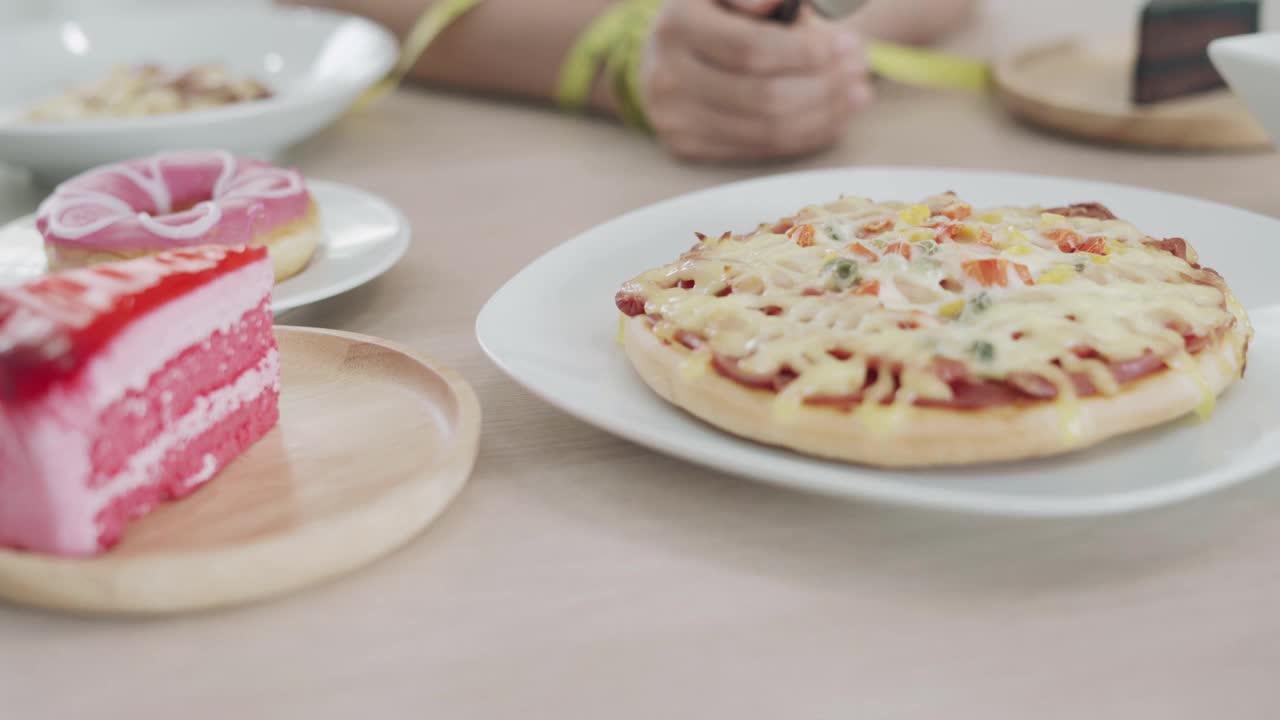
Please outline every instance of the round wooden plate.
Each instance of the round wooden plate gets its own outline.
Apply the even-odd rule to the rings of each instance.
[[[473,389],[454,371],[379,339],[341,332],[291,327],[276,327],[282,361],[281,421],[278,426],[203,488],[182,501],[167,504],[131,526],[118,546],[92,559],[69,559],[0,550],[0,597],[26,604],[72,611],[144,614],[217,608],[278,595],[354,570],[401,546],[426,527],[462,488],[473,466],[478,446],[480,411]]]
[[[1254,150],[1270,148],[1270,140],[1243,103],[1226,89],[1147,106],[1135,106],[1129,99],[1136,45],[1134,37],[1066,41],[1032,49],[1000,60],[993,69],[996,92],[1010,111],[1032,124],[1063,133],[1104,142],[1176,150]]]

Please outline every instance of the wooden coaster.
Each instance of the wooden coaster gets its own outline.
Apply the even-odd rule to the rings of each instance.
[[[1010,111],[1032,124],[1063,133],[1104,142],[1164,149],[1206,151],[1268,149],[1272,143],[1240,99],[1224,89],[1193,97],[1140,107],[1129,101],[1136,44],[1134,37],[1068,41],[1032,49],[998,61],[993,70],[996,92]]]
[[[0,597],[29,605],[82,612],[145,614],[217,608],[275,596],[354,570],[405,544],[437,517],[464,485],[476,458],[481,413],[473,390],[455,372],[382,340],[347,333],[303,328],[276,327],[282,362],[281,421],[277,427],[205,486],[186,499],[163,506],[128,528],[120,545],[95,559],[66,559],[13,551],[0,551]]]

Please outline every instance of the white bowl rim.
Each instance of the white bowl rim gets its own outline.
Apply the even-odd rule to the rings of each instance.
[[[1280,38],[1280,30],[1275,31],[1263,31],[1252,33],[1245,33],[1220,37],[1211,41],[1209,46],[1243,46],[1248,47],[1273,42]]]
[[[399,44],[393,33],[382,25],[364,17],[321,8],[301,7],[281,7],[271,5],[260,7],[250,6],[215,8],[167,8],[113,12],[95,11],[62,13],[55,18],[20,22],[0,29],[0,47],[5,46],[10,39],[38,29],[58,28],[68,22],[121,21],[142,18],[153,20],[159,18],[185,22],[203,16],[223,16],[239,14],[261,17],[263,13],[280,17],[322,18],[334,24],[354,23],[382,39],[389,51],[378,65],[378,72],[361,79],[328,86],[323,95],[329,97],[363,90],[379,80],[395,65]],[[174,128],[191,128],[304,106],[314,101],[318,93],[295,92],[276,95],[265,99],[212,108],[133,118],[117,118],[59,123],[0,122],[0,133],[11,136],[50,137],[65,135],[105,135]]]

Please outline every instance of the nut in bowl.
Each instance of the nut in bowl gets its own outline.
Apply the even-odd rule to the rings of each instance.
[[[219,65],[203,65],[180,71],[173,71],[154,64],[146,64],[138,66],[118,65],[101,81],[88,85],[73,87],[63,94],[40,101],[27,112],[26,119],[32,122],[73,122],[95,119],[141,117],[207,109],[268,98],[272,95],[270,90],[251,77],[237,77]]]
[[[93,167],[178,148],[220,147],[242,156],[271,157],[329,125],[367,88],[384,76],[396,60],[397,44],[392,34],[371,21],[325,11],[254,6],[231,9],[178,10],[154,8],[138,12],[77,16],[65,21],[12,26],[0,30],[0,45],[27,62],[0,65],[0,161],[27,168],[44,184],[50,185]]]

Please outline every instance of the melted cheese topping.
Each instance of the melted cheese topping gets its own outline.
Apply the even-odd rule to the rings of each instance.
[[[787,371],[797,376],[778,395],[777,408],[782,421],[808,399],[860,397],[859,411],[869,427],[888,428],[894,423],[893,407],[920,400],[949,401],[954,392],[935,370],[936,357],[960,362],[973,380],[1004,380],[1026,374],[1053,385],[1066,436],[1080,435],[1078,404],[1071,375],[1085,375],[1100,394],[1112,395],[1122,389],[1107,362],[1129,360],[1153,353],[1206,389],[1202,412],[1212,407],[1212,395],[1185,348],[1184,334],[1205,337],[1234,325],[1251,333],[1244,310],[1217,277],[1166,251],[1143,244],[1153,240],[1128,222],[1056,215],[1033,208],[1004,207],[978,211],[949,193],[909,205],[849,197],[825,206],[807,207],[794,217],[743,236],[708,237],[674,263],[644,273],[624,286],[623,292],[643,299],[657,336],[669,340],[688,332],[704,341],[680,368],[690,378],[706,370],[713,355],[737,359],[737,372],[745,378],[767,380]],[[901,368],[899,373],[880,372],[869,384],[871,366]]]

